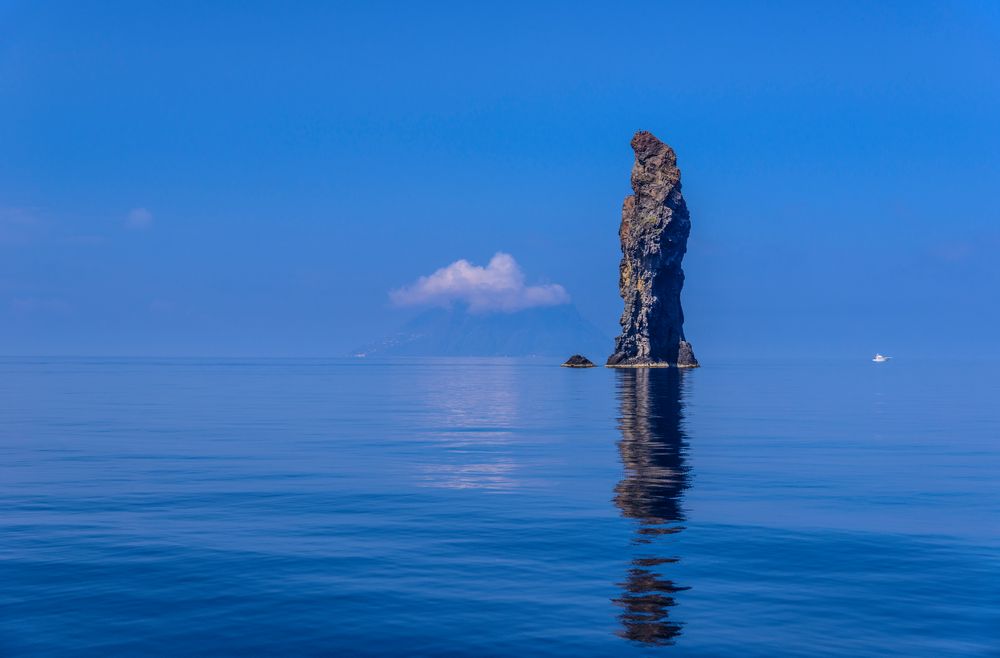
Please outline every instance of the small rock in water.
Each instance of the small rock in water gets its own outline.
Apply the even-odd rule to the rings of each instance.
[[[562,367],[581,368],[586,368],[595,367],[595,364],[585,357],[579,354],[575,354],[562,364]]]

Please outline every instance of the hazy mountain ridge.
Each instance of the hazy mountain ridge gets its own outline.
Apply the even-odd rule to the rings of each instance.
[[[612,340],[583,318],[575,306],[567,305],[531,308],[512,313],[473,313],[463,306],[431,309],[420,314],[386,337],[355,350],[355,356],[550,356],[564,357],[573,353],[596,354],[600,358],[612,349]]]

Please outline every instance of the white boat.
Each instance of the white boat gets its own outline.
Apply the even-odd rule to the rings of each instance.
[[[873,362],[878,363],[883,363],[888,361],[891,357],[876,353],[872,360]]]

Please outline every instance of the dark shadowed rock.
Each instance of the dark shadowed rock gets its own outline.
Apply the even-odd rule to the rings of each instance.
[[[562,364],[562,367],[581,368],[586,368],[595,367],[595,364],[585,357],[579,354],[577,354],[570,357],[567,361]]]
[[[673,149],[648,132],[639,130],[630,142],[636,157],[631,174],[631,183],[634,193],[626,197],[623,205],[620,235],[622,254],[619,285],[624,304],[621,320],[622,333],[616,340],[615,350],[606,363],[613,367],[697,367],[698,363],[683,333],[683,315],[680,298],[684,275],[681,265],[690,231],[690,218],[681,190],[681,176]]]

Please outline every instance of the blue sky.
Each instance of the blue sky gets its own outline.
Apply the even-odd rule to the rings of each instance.
[[[632,155],[627,143],[636,129],[649,129],[677,150],[692,220],[684,300],[688,333],[702,362],[735,355],[892,353],[919,357],[999,353],[1000,213],[996,199],[1000,170],[1000,10],[995,3],[579,3],[117,3],[0,2],[0,354],[151,355],[339,355],[392,329],[419,310],[392,306],[390,293],[462,258],[484,267],[498,251],[515,257],[529,285],[562,286],[584,315],[611,336],[617,328],[617,231]]]

